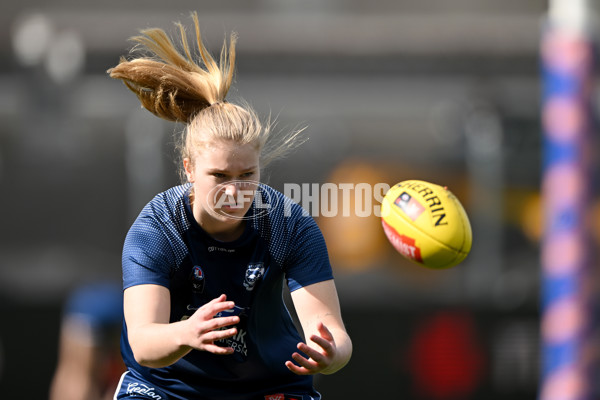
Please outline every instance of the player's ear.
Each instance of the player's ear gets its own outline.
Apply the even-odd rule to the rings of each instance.
[[[192,161],[188,158],[184,158],[183,160],[183,164],[184,170],[188,180],[190,183],[194,183],[195,179],[193,168],[193,164]]]

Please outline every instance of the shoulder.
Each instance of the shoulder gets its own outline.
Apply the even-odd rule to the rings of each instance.
[[[261,184],[254,201],[252,209],[248,216],[255,229],[259,232],[262,238],[267,241],[276,258],[282,261],[289,256],[290,252],[296,245],[298,241],[302,241],[307,235],[320,234],[320,230],[315,221],[303,208],[288,197],[265,184]]]
[[[185,206],[187,199],[187,195],[190,185],[180,185],[169,189],[158,194],[143,208],[133,226],[148,225],[157,225],[166,228],[172,228],[182,232],[189,227],[189,222],[185,210]]]
[[[255,226],[259,226],[260,234],[268,244],[271,254],[286,274],[288,286],[292,291],[311,284],[332,279],[333,277],[325,241],[321,231],[313,217],[299,205],[281,193],[263,184],[258,199],[268,202],[261,216],[254,221]]]
[[[185,211],[186,195],[190,185],[181,185],[169,189],[156,195],[143,209],[129,230],[125,243],[125,249],[140,248],[162,250],[169,249],[177,254],[179,259],[185,255],[185,246],[182,240],[182,235],[189,228],[190,224]]]
[[[142,214],[150,215],[154,215],[158,217],[166,217],[175,215],[184,211],[185,203],[190,185],[186,184],[173,187],[158,194],[146,205],[142,211]]]

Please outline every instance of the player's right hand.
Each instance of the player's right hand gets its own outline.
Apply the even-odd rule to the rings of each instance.
[[[186,340],[186,345],[195,349],[221,355],[233,354],[234,349],[230,347],[222,347],[214,343],[232,337],[237,334],[237,328],[231,326],[240,322],[239,316],[215,317],[218,313],[234,308],[235,304],[233,301],[227,301],[224,294],[202,306],[188,319],[184,322],[188,324],[189,332],[189,336]]]

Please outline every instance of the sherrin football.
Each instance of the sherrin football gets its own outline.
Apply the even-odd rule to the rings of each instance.
[[[472,231],[468,217],[461,203],[447,188],[421,180],[407,180],[394,185],[386,194],[382,202],[381,217],[384,231],[389,240],[398,252],[411,261],[432,269],[443,269],[455,266],[464,260],[470,252],[472,243]]]

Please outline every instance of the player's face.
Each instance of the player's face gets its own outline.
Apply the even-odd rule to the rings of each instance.
[[[239,144],[232,141],[220,140],[197,149],[193,155],[193,159],[184,159],[184,167],[189,180],[194,186],[194,214],[201,224],[206,223],[222,223],[230,225],[235,225],[239,224],[250,207],[260,178],[259,163],[259,151],[255,143]]]

